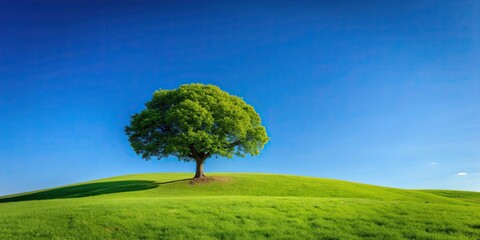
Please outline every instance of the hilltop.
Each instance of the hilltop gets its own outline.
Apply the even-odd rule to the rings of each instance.
[[[418,238],[423,239],[480,239],[480,193],[474,192],[438,190],[404,190],[336,180],[288,175],[265,174],[215,173],[211,181],[191,183],[191,173],[163,173],[159,174],[141,174],[121,176],[39,191],[0,197],[0,239],[59,238],[63,239],[84,238],[146,239],[159,238],[193,239],[236,238],[356,239],[360,238],[385,239]]]

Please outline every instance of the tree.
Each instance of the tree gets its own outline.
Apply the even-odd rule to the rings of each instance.
[[[154,92],[152,99],[145,104],[146,108],[142,112],[132,115],[130,125],[125,127],[125,131],[135,152],[147,160],[154,158],[160,159],[170,156],[176,156],[179,160],[196,162],[196,172],[194,178],[204,178],[204,164],[207,159],[213,156],[233,157],[234,155],[243,157],[247,154],[258,155],[263,147],[269,140],[265,127],[261,125],[261,119],[252,106],[246,103],[242,98],[231,95],[214,85],[192,84],[184,84],[177,89],[169,90],[159,90]]]

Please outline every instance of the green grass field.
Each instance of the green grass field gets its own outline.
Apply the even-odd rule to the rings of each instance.
[[[41,191],[0,197],[0,239],[209,239],[420,239],[480,239],[480,193],[474,192],[434,190],[408,190],[380,187],[336,180],[285,175],[225,173],[209,174],[218,177],[216,181],[206,183],[190,184],[191,173],[166,174],[143,174],[122,176]]]

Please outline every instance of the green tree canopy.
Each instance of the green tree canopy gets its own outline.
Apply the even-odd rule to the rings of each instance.
[[[195,161],[197,165],[195,178],[204,177],[203,168],[205,160],[212,156],[221,156],[230,158],[235,155],[243,157],[247,154],[258,155],[263,147],[269,140],[265,127],[261,125],[261,119],[252,106],[246,103],[242,98],[231,95],[214,85],[192,84],[185,84],[176,89],[155,91],[151,100],[145,104],[146,108],[141,112],[132,116],[130,125],[125,127],[125,131],[135,152],[147,160],[154,158],[160,159],[170,156],[174,156],[183,161]]]

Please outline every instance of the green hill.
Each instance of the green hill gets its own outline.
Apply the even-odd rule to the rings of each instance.
[[[186,239],[264,239],[268,238],[287,239],[480,239],[480,193],[475,192],[432,190],[406,190],[382,187],[336,180],[285,175],[225,173],[209,174],[215,178],[210,181],[191,183],[191,173],[165,174],[143,174],[122,176],[40,191],[0,197],[0,239],[159,239],[163,238]]]

